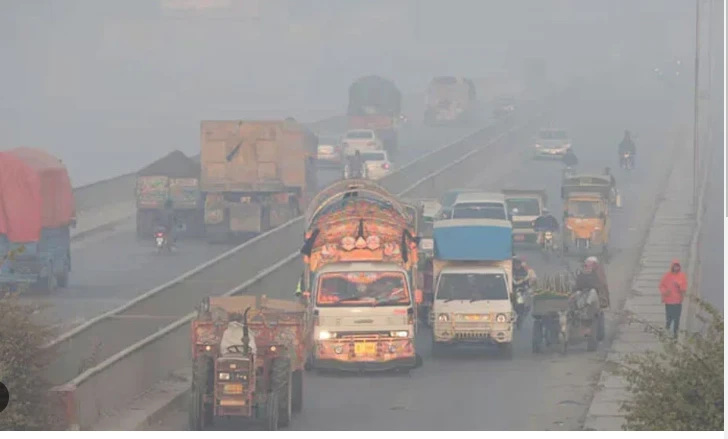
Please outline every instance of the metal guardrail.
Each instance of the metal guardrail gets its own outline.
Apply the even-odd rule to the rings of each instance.
[[[72,417],[86,427],[98,419],[98,413],[94,414],[97,407],[108,408],[109,401],[105,403],[100,400],[109,392],[113,392],[113,401],[130,401],[139,394],[139,390],[150,387],[173,370],[158,366],[172,363],[181,355],[186,359],[189,352],[187,328],[182,327],[195,315],[189,312],[203,298],[214,292],[203,288],[195,299],[181,314],[185,317],[175,319],[158,331],[139,340],[131,346],[126,346],[98,365],[87,370],[66,384],[55,389],[58,393],[71,394],[70,401],[85,402],[78,412],[78,406],[71,411],[80,413],[80,418]],[[505,121],[503,125],[492,125],[477,131],[453,144],[447,145],[424,156],[393,174],[383,184],[398,195],[404,195],[459,165],[465,163],[476,153],[481,153],[494,143],[523,126],[513,123],[517,115]],[[290,263],[300,263],[296,259],[298,253],[288,249],[287,255],[278,258],[277,262],[259,271],[254,277],[238,285],[221,285],[214,291],[227,290],[227,295],[233,295],[266,281],[275,281],[275,277],[269,275]],[[286,234],[298,245],[303,231],[300,217],[277,229],[257,238],[256,242],[265,241],[267,237],[274,236],[279,239]],[[252,245],[252,241],[228,252],[228,256]],[[495,135],[487,143],[481,138],[484,134]],[[117,387],[120,382],[134,382],[133,386]],[[133,355],[142,349],[153,354]],[[506,129],[497,134],[492,132],[498,126]],[[454,156],[460,158],[448,162],[443,159]],[[270,290],[264,287],[255,290],[264,291]],[[444,167],[438,163],[447,163]],[[168,302],[174,297],[167,297]],[[107,319],[116,318],[109,315]]]

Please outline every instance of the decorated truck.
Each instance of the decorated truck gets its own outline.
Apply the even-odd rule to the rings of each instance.
[[[428,88],[424,118],[425,124],[430,125],[451,124],[456,122],[469,120],[472,116],[476,105],[477,94],[474,82],[467,78],[461,78],[450,76],[440,76],[432,79]]]
[[[439,355],[447,346],[461,344],[494,344],[510,354],[512,344],[514,324],[516,318],[512,303],[512,228],[509,221],[488,219],[455,219],[435,222],[434,231],[434,256],[433,267],[434,301],[432,306],[433,322],[433,354]]]
[[[288,426],[294,413],[300,412],[303,401],[303,371],[307,346],[305,307],[294,301],[275,300],[262,296],[206,297],[198,309],[198,315],[191,325],[193,368],[189,414],[190,430],[200,430],[213,426],[218,420],[227,418],[261,424],[267,431]]]
[[[71,264],[70,228],[75,226],[75,205],[73,191],[67,169],[59,159],[41,150],[27,147],[21,147],[0,152],[0,291],[16,289],[21,286],[38,286],[42,291],[53,292],[58,286],[64,287],[68,286]]]
[[[314,198],[305,215],[306,227],[304,244],[301,251],[305,265],[303,284],[305,301],[313,318],[313,347],[309,360],[309,367],[323,369],[366,370],[409,369],[420,366],[421,360],[416,352],[417,304],[421,302],[421,292],[417,289],[413,280],[417,278],[417,238],[411,229],[412,219],[404,206],[384,188],[369,180],[350,180],[333,183]]]
[[[402,94],[395,84],[390,80],[374,75],[369,75],[356,80],[349,88],[349,99],[347,111],[349,129],[370,129],[375,131],[390,156],[396,152],[398,143],[398,128],[401,117]]]
[[[137,237],[141,239],[151,237],[155,231],[160,211],[164,209],[166,200],[170,200],[178,223],[177,227],[181,234],[192,236],[202,236],[204,232],[204,206],[199,187],[200,165],[180,151],[176,150],[146,167],[137,173],[136,190],[137,209],[136,222]]]
[[[225,242],[230,235],[259,234],[281,225],[298,216],[304,211],[311,192],[316,190],[316,158],[318,143],[318,136],[291,118],[283,121],[202,121],[201,126],[201,188],[205,196],[204,221],[208,238],[212,242]]]

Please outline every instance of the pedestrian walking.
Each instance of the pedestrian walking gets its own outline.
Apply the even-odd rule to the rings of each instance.
[[[665,305],[666,321],[666,329],[669,331],[672,325],[674,337],[677,338],[678,334],[684,296],[687,290],[687,278],[684,272],[681,271],[681,266],[679,260],[673,260],[670,271],[664,274],[659,285],[662,301]]]

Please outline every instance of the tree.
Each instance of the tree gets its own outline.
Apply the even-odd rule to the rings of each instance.
[[[722,431],[724,427],[724,333],[724,315],[715,308],[699,299],[695,299],[705,316],[701,317],[707,328],[699,334],[685,334],[684,340],[676,341],[663,330],[657,330],[664,351],[629,355],[617,370],[626,381],[633,400],[623,402],[621,408],[626,415],[625,430],[653,431],[658,430],[683,431]]]
[[[0,287],[0,380],[8,387],[10,394],[10,403],[0,416],[0,430],[48,430],[59,424],[57,415],[48,398],[49,383],[44,379],[43,372],[52,357],[53,353],[42,349],[54,334],[51,328],[35,322],[33,318],[39,308],[20,301],[17,293],[9,293]],[[0,258],[0,266],[15,255],[9,254]]]

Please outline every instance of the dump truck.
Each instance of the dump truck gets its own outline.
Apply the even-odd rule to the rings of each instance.
[[[450,124],[461,121],[469,121],[474,113],[477,97],[476,88],[472,80],[465,78],[460,78],[452,76],[440,76],[432,79],[428,88],[424,120],[427,125],[433,125]]]
[[[67,168],[59,159],[42,150],[26,147],[21,147],[0,152],[0,285],[5,290],[15,290],[20,287],[35,286],[46,292],[54,292],[58,286],[64,287],[68,286],[71,266],[70,228],[75,227],[76,219],[74,194]]]
[[[400,91],[392,81],[375,75],[369,75],[356,80],[349,88],[349,100],[347,112],[349,129],[370,129],[375,131],[390,156],[396,152],[398,143],[398,128],[400,121],[403,117],[401,113],[402,95]]]
[[[171,201],[176,216],[178,234],[189,236],[202,236],[204,232],[204,204],[199,187],[200,165],[180,151],[176,150],[137,172],[136,187],[137,212],[136,219],[136,232],[139,239],[151,238],[154,233],[160,213],[163,209],[167,200]]]
[[[203,300],[191,325],[193,366],[189,413],[190,430],[200,430],[212,426],[221,419],[244,421],[260,425],[268,431],[288,426],[294,413],[301,412],[303,401],[303,373],[308,337],[306,333],[305,307],[294,301],[268,299],[265,295],[259,296],[246,295],[242,296],[210,297]]]
[[[281,225],[298,216],[305,210],[310,192],[316,190],[316,159],[318,143],[317,136],[301,124],[290,118],[282,121],[202,121],[201,126],[201,189],[205,198],[204,219],[207,237],[212,242],[226,242],[230,235],[259,234]]]
[[[315,316],[312,326],[313,340],[308,368],[363,371],[372,370],[411,369],[421,365],[421,358],[416,354],[415,337],[417,326],[417,306],[422,300],[421,290],[416,289],[413,279],[417,279],[417,238],[411,229],[413,221],[406,207],[383,187],[369,180],[347,180],[332,184],[314,198],[305,215],[305,241],[301,250],[305,267],[302,282],[304,291],[302,295],[311,316]]]

